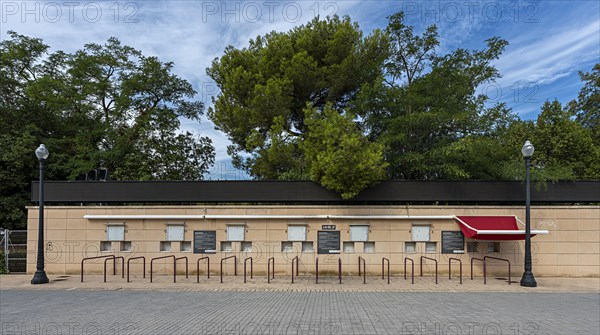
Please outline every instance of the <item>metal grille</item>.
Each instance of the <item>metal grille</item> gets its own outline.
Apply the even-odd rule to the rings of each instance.
[[[4,267],[7,273],[22,273],[26,272],[27,242],[27,230],[16,230],[0,229],[0,234],[2,250],[4,254]]]

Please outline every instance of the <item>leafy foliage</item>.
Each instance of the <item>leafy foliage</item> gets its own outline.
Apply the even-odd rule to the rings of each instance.
[[[564,108],[557,102],[546,102],[537,120],[522,120],[503,103],[490,104],[488,97],[477,92],[477,88],[501,76],[493,64],[509,43],[499,37],[490,37],[481,50],[456,49],[443,54],[438,51],[439,42],[437,26],[429,26],[420,34],[406,24],[403,12],[390,15],[388,26],[364,39],[358,27],[347,18],[316,19],[287,33],[274,32],[250,41],[249,47],[242,49],[228,47],[222,57],[215,60],[207,71],[222,90],[208,116],[230,137],[234,144],[229,150],[237,167],[246,168],[257,179],[311,179],[349,198],[380,179],[453,180],[520,180],[524,178],[523,160],[519,151],[526,140],[531,140],[536,147],[532,175],[537,181],[567,179],[598,178],[599,156],[598,129],[599,65],[590,73],[580,73],[584,84],[578,99]]]
[[[10,38],[0,42],[0,126],[4,130],[0,137],[0,183],[2,207],[0,221],[7,229],[25,223],[24,213],[30,181],[37,177],[37,164],[33,152],[40,143],[45,143],[51,153],[47,165],[47,179],[67,179],[88,171],[102,164],[111,171],[111,179],[200,179],[214,161],[214,149],[210,139],[179,131],[181,117],[198,121],[203,111],[202,103],[192,100],[196,93],[188,82],[172,73],[173,64],[142,55],[138,50],[123,45],[115,38],[110,38],[105,45],[89,44],[71,55],[60,51],[48,54],[48,47],[41,40],[9,32]]]
[[[348,17],[342,18],[335,16],[321,20],[317,18],[286,33],[273,32],[250,41],[248,48],[239,49],[229,46],[223,56],[214,60],[207,73],[219,86],[221,93],[214,101],[214,108],[210,108],[208,115],[218,128],[226,133],[234,145],[228,149],[237,167],[246,169],[257,179],[277,179],[283,176],[304,176],[300,169],[306,164],[298,145],[307,133],[304,110],[307,102],[320,111],[327,105],[341,113],[346,109],[362,84],[380,75],[380,68],[385,56],[385,40],[380,32],[376,31],[370,36],[363,38],[362,33]]]
[[[341,194],[342,198],[347,199],[355,196],[363,189],[385,178],[385,169],[387,165],[383,160],[383,149],[381,145],[369,141],[355,122],[352,114],[341,115],[327,104],[321,113],[311,105],[305,109],[305,122],[308,130],[307,135],[301,146],[307,161],[310,178],[325,187]]]

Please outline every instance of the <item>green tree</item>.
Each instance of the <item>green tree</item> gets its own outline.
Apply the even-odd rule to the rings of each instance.
[[[352,198],[365,188],[384,179],[386,164],[383,160],[383,149],[381,145],[370,142],[354,119],[354,115],[350,113],[342,115],[328,105],[321,112],[313,106],[308,106],[305,110],[305,122],[308,131],[305,140],[300,144],[307,162],[309,175],[311,179],[318,182],[328,189],[338,192],[345,199]]]
[[[352,23],[348,17],[341,18],[334,16],[323,19],[316,18],[307,24],[295,28],[288,32],[273,32],[250,41],[248,48],[239,49],[227,47],[223,56],[214,60],[207,72],[222,91],[214,100],[214,108],[210,108],[208,115],[217,128],[225,132],[233,144],[228,150],[236,167],[246,169],[254,177],[260,179],[278,179],[284,177],[301,177],[307,175],[301,169],[306,166],[299,145],[307,134],[304,110],[307,102],[320,111],[328,104],[340,114],[352,106],[348,105],[363,83],[371,81],[381,74],[381,65],[386,56],[386,41],[379,30],[364,38],[356,23]]]
[[[47,166],[47,179],[68,179],[97,167],[100,161],[110,170],[112,179],[200,179],[214,161],[214,149],[209,138],[179,131],[181,117],[199,121],[203,111],[202,103],[193,100],[196,93],[188,82],[172,73],[173,64],[142,55],[138,50],[123,45],[115,38],[110,38],[105,45],[89,44],[71,55],[60,51],[48,54],[48,46],[38,39],[9,32],[10,38],[0,42],[0,126],[4,130],[0,137],[0,184],[2,205],[0,223],[7,227],[25,224],[24,206],[28,203],[27,195],[30,190],[30,181],[37,178],[37,164],[33,152],[39,143],[45,143],[51,153]]]
[[[579,93],[578,99],[574,100],[569,104],[569,108],[576,114],[578,120],[583,126],[591,131],[596,146],[600,146],[600,63],[596,63],[591,72],[584,73],[582,72],[579,73],[581,80],[585,83]]]
[[[390,16],[386,31],[391,42],[391,53],[386,64],[386,76],[382,76],[377,82],[363,86],[355,101],[356,111],[363,119],[371,139],[383,144],[386,160],[389,164],[388,176],[393,179],[459,179],[486,178],[494,174],[493,170],[486,172],[461,155],[480,150],[493,152],[503,125],[517,118],[502,104],[486,108],[487,96],[476,93],[477,87],[500,76],[491,62],[500,56],[507,42],[497,37],[486,40],[487,46],[484,50],[457,49],[445,55],[437,55],[435,49],[438,44],[437,28],[431,25],[420,35],[414,35],[412,27],[405,25],[402,13]]]
[[[534,156],[538,166],[548,170],[554,170],[562,172],[557,179],[600,179],[600,147],[594,144],[592,130],[577,120],[572,110],[563,107],[557,100],[551,102],[546,101],[542,107],[541,112],[537,117],[535,129],[532,135],[532,142],[536,148]]]

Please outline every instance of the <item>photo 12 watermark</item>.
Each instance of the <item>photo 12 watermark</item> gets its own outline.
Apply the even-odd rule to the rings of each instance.
[[[411,321],[402,323],[400,334],[405,335],[445,334],[452,335],[456,334],[467,335],[479,335],[520,334],[537,335],[542,334],[540,330],[540,324],[537,322],[529,322],[523,323],[515,322],[507,324],[503,324],[498,322],[490,322],[486,323],[478,322],[450,322],[446,323],[440,322],[416,322]]]
[[[215,22],[226,23],[254,23],[263,22],[273,23],[278,21],[282,21],[290,23],[297,23],[306,17],[324,17],[336,15],[339,10],[339,6],[337,2],[331,1],[322,2],[298,1],[265,1],[261,2],[253,1],[201,1],[201,19],[203,23]]]
[[[529,1],[439,1],[412,1],[402,2],[401,9],[405,14],[408,19],[417,20],[424,23],[433,23],[448,22],[452,23],[461,22],[465,22],[473,23],[479,21],[494,23],[507,20],[516,23],[539,23],[538,15],[540,11],[538,2]]]
[[[25,23],[77,23],[81,22],[86,23],[97,23],[101,21],[116,23],[138,23],[140,8],[138,2],[77,2],[73,1],[63,2],[18,1],[17,1],[2,1],[0,4],[0,19],[2,23],[16,22]]]
[[[54,334],[58,335],[97,334],[126,335],[140,334],[138,326],[132,322],[125,322],[121,323],[113,322],[108,322],[104,323],[98,322],[89,322],[85,323],[73,322],[50,322],[46,323],[32,322],[1,322],[1,335],[38,335]]]

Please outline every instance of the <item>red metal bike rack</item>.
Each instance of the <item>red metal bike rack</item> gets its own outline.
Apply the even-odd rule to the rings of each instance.
[[[405,256],[404,263],[404,278],[406,281],[406,268],[407,260],[411,262],[412,266],[412,284],[414,284],[414,260],[410,258],[406,257]]]
[[[490,256],[485,256],[483,261],[487,261],[487,259],[492,259],[497,260],[504,261],[508,263],[508,283],[510,286],[511,282],[511,265],[509,260],[507,259]]]
[[[274,279],[275,275],[275,259],[274,257],[270,257],[268,260],[268,268],[267,275],[268,283],[270,283],[271,279]],[[271,273],[272,270],[272,275]],[[272,263],[272,267],[271,265]],[[293,284],[293,281],[292,282]]]
[[[169,258],[173,258],[173,279],[175,284],[176,282],[176,257],[173,255],[167,255],[169,256],[164,256],[152,258],[150,262],[150,281],[152,284],[153,280],[153,262],[156,260]]]
[[[179,260],[185,259],[185,264],[186,270],[185,272],[186,278],[189,278],[189,274],[188,261],[188,257],[186,256],[181,257],[175,258],[175,263]]]
[[[203,260],[207,260],[207,279],[210,279],[210,258],[206,256],[207,257],[202,257],[197,260],[197,283],[199,283],[199,279],[200,275],[199,271],[200,261]]]
[[[451,268],[452,262],[453,260],[459,262],[460,274],[460,284],[462,284],[462,262],[460,259],[452,257],[450,257],[449,260],[449,279],[451,279]]]
[[[244,259],[244,283],[246,283],[246,277],[247,273],[246,268],[247,261],[250,260],[250,278],[253,279],[253,261],[252,257],[248,257]]]
[[[233,258],[234,260],[234,276],[237,276],[237,258],[234,254],[233,256],[229,256],[221,259],[220,266],[220,282],[223,283],[223,263],[225,260]]]
[[[421,256],[420,259],[420,277],[423,277],[423,259],[426,259],[431,260],[435,262],[435,281],[437,285],[438,283],[438,262],[436,259],[424,256]]]
[[[471,264],[471,280],[473,280],[473,265],[475,260],[482,261],[483,263],[484,284],[485,285],[486,283],[486,264],[485,259],[472,257],[470,262]]]
[[[292,285],[294,282],[294,263],[296,266],[295,265],[296,276],[300,275],[298,273],[298,268],[299,258],[300,257],[296,256],[292,259],[291,269],[292,271],[291,275],[291,279]]]
[[[340,256],[338,259],[338,271],[339,283],[342,284],[342,261]]]
[[[145,257],[143,256],[139,256],[137,257],[132,257],[127,260],[127,282],[130,282],[130,261],[133,260],[138,259],[142,259],[143,261],[143,278],[146,278],[146,273],[145,275],[146,268]]]
[[[358,272],[359,278],[361,275],[361,262],[362,260],[363,269],[362,273],[363,279],[363,284],[366,284],[366,261],[363,257],[359,256],[358,259]]]
[[[318,278],[319,274],[318,267],[318,258],[317,256],[315,261],[316,271],[316,284],[318,284]]]
[[[390,262],[388,258],[383,257],[382,260],[382,279],[385,279],[385,262],[387,262],[387,283],[390,284]]]
[[[116,275],[116,261],[117,259],[121,259],[122,263],[122,278],[124,278],[125,268],[125,262],[124,257],[120,256],[115,256],[117,257],[107,258],[104,261],[104,282],[107,282],[106,273],[106,266],[108,261],[111,260],[113,261],[113,275]]]
[[[109,258],[113,258],[116,256],[112,255],[103,255],[105,256],[100,256],[90,257],[84,258],[81,263],[81,282],[83,282],[84,270],[84,262],[87,260],[97,259],[111,257]],[[116,273],[116,264],[114,264],[113,271],[113,275],[117,274]],[[105,278],[106,277],[106,273],[104,273]]]

